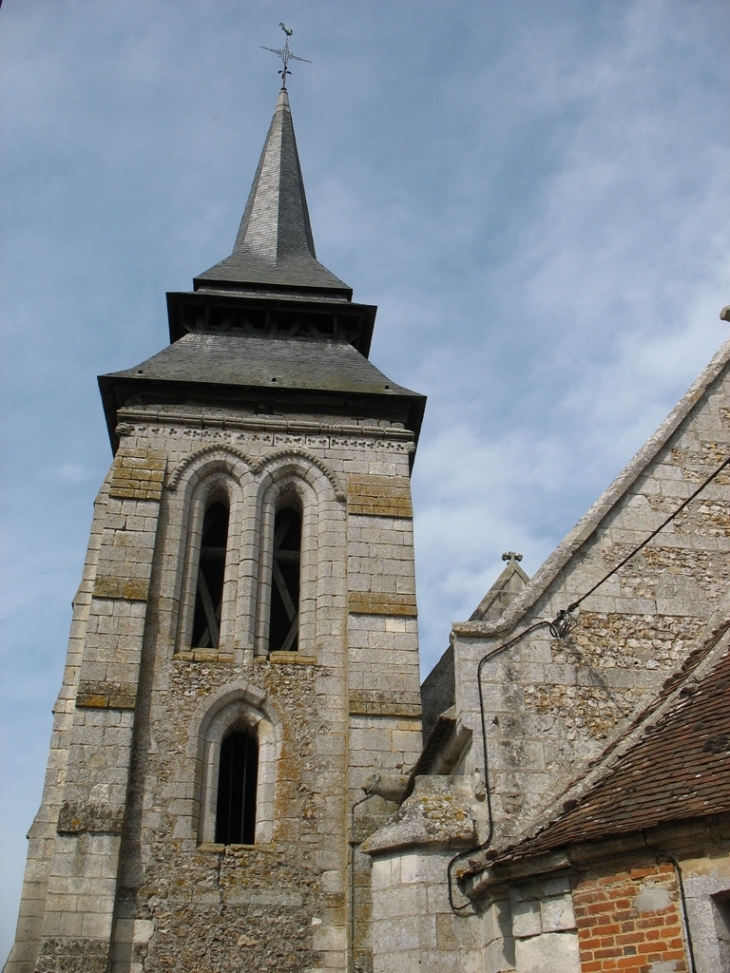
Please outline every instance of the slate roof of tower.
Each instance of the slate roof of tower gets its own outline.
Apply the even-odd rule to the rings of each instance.
[[[220,285],[252,285],[324,291],[333,296],[351,297],[351,289],[317,260],[287,92],[281,89],[234,246],[232,254],[196,278],[195,289]]]
[[[346,341],[262,337],[239,334],[189,334],[133,368],[103,376],[104,379],[135,379],[147,381],[163,381],[280,389],[373,394],[425,398],[393,382]]]
[[[686,683],[671,708],[645,730],[638,741],[586,795],[538,834],[506,851],[495,860],[494,864],[528,858],[574,844],[599,841],[671,823],[703,818],[730,811],[730,648],[697,684]],[[676,689],[676,680],[670,680],[670,689]]]

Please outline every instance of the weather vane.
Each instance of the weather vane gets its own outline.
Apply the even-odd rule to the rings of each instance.
[[[305,59],[297,56],[291,53],[289,49],[289,38],[293,35],[293,30],[286,27],[281,21],[279,25],[286,35],[286,40],[283,49],[275,49],[266,47],[261,45],[262,49],[268,50],[282,58],[283,64],[283,69],[278,72],[282,77],[282,89],[286,90],[286,76],[292,74],[288,69],[288,62],[291,60],[301,61],[305,63],[313,63]]]

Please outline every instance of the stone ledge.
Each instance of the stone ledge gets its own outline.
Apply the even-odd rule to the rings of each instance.
[[[316,657],[303,655],[297,652],[283,652],[273,652],[267,656],[257,656],[255,660],[258,663],[268,662],[272,664],[314,665],[316,665],[317,661]]]
[[[415,594],[401,594],[377,592],[368,592],[350,591],[348,598],[348,612],[352,614],[381,615],[417,617],[417,610]]]
[[[254,850],[260,848],[260,845],[250,844],[236,844],[226,845],[222,843],[214,842],[200,842],[197,846],[196,851],[203,853],[214,853],[218,854],[225,853],[226,849],[233,850]]]
[[[97,577],[92,594],[93,598],[146,602],[148,598],[149,580],[141,579],[126,579],[115,577]]]
[[[75,702],[77,708],[134,710],[136,703],[137,685],[130,683],[113,683],[105,681],[94,682],[88,681],[82,681],[79,685]]]
[[[221,651],[214,649],[192,649],[175,652],[172,657],[173,662],[178,661],[230,664],[234,662],[234,653],[227,651]]]

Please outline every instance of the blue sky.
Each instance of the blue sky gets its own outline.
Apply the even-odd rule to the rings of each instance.
[[[279,20],[293,26],[292,50],[314,63],[293,65],[290,95],[319,258],[354,288],[356,301],[380,305],[371,358],[390,378],[430,396],[413,478],[423,671],[428,671],[447,644],[450,622],[468,617],[502,567],[501,552],[519,550],[530,575],[648,436],[729,334],[717,314],[730,299],[730,8],[724,0],[553,0],[549,2],[262,0],[5,0],[0,11],[2,358],[2,795],[0,823],[3,901],[0,954],[10,948],[25,853],[24,837],[40,798],[54,700],[60,683],[72,596],[80,578],[93,498],[111,459],[95,375],[132,366],[166,344],[165,291],[190,289],[192,277],[229,253],[277,95],[277,60],[258,45],[280,46]]]

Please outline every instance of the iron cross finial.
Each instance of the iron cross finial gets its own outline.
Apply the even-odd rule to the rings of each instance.
[[[297,56],[291,53],[289,49],[289,38],[293,35],[293,30],[289,28],[281,21],[279,25],[284,32],[286,36],[285,44],[283,49],[275,49],[266,47],[261,45],[262,49],[268,50],[282,58],[283,64],[283,69],[278,72],[282,77],[282,89],[286,90],[286,79],[287,75],[291,75],[291,71],[288,70],[288,62],[291,60],[301,61],[305,63],[313,63],[305,59]]]

